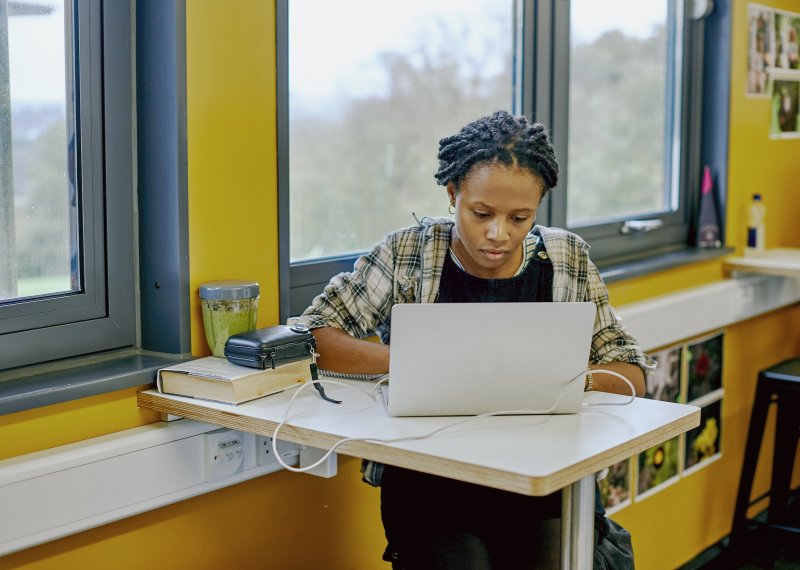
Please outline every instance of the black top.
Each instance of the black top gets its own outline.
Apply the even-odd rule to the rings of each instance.
[[[521,274],[508,278],[482,278],[471,275],[457,266],[451,255],[447,255],[443,268],[437,303],[478,302],[552,302],[553,274],[552,264],[540,239],[532,258],[525,269]]]

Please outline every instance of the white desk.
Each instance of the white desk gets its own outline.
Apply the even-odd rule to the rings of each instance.
[[[346,443],[337,449],[339,453],[529,495],[545,495],[563,488],[562,533],[562,568],[592,568],[593,545],[594,475],[605,467],[674,437],[699,425],[700,411],[697,407],[636,398],[631,406],[606,406],[587,408],[577,415],[515,416],[480,418],[444,431],[431,438],[392,444],[363,441]],[[425,434],[440,426],[454,422],[455,418],[394,418],[387,415],[382,399],[370,399],[371,384],[349,382],[361,388],[361,393],[339,386],[325,387],[330,396],[343,400],[341,406],[322,401],[313,389],[308,389],[296,399],[290,414],[290,424],[280,431],[280,439],[327,450],[344,437],[385,439]],[[283,420],[290,393],[282,393],[236,406],[161,394],[153,389],[138,394],[140,407],[258,434],[271,436],[277,424]],[[591,392],[585,402],[624,401],[624,397]]]
[[[726,258],[723,263],[724,269],[729,272],[737,271],[794,277],[800,276],[800,248],[773,248],[766,250],[763,254],[756,256],[738,256]]]

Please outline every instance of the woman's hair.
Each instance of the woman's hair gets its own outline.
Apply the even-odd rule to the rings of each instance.
[[[558,168],[553,147],[548,140],[545,128],[542,124],[529,122],[525,117],[512,115],[504,111],[498,111],[490,116],[485,116],[463,127],[458,134],[441,139],[439,143],[439,169],[435,176],[439,185],[444,185],[453,182],[457,189],[471,168],[477,163],[499,163],[509,167],[513,166],[525,169],[540,177],[544,183],[543,196],[558,183]]]

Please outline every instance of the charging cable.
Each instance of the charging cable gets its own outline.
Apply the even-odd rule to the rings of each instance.
[[[332,446],[319,460],[308,466],[304,467],[296,467],[288,465],[283,459],[277,448],[278,438],[278,434],[281,428],[286,425],[289,419],[289,412],[297,396],[306,388],[310,385],[319,384],[325,384],[342,386],[350,389],[354,389],[360,393],[366,395],[374,402],[376,399],[373,388],[373,394],[369,394],[359,389],[341,382],[329,380],[320,380],[316,379],[299,386],[294,392],[286,407],[283,418],[273,431],[271,444],[274,456],[278,463],[286,470],[300,473],[310,471],[323,464],[338,447],[350,441],[363,441],[367,438],[344,438]]]
[[[421,435],[386,439],[376,438],[344,438],[335,443],[322,457],[312,464],[304,467],[296,467],[286,464],[277,449],[278,435],[281,428],[288,423],[290,410],[295,400],[302,390],[310,385],[326,383],[345,387],[366,395],[375,403],[377,392],[381,385],[388,380],[388,376],[384,374],[374,386],[370,395],[362,390],[344,383],[330,380],[314,380],[298,387],[295,391],[287,405],[282,421],[274,429],[272,437],[272,445],[274,456],[282,467],[290,471],[300,473],[310,471],[323,464],[337,448],[348,442],[361,441],[387,444],[426,439],[446,430],[480,418],[503,415],[538,415],[547,414],[555,410],[566,392],[566,387],[561,393],[552,406],[546,409],[534,410],[527,409],[494,411],[466,417]],[[636,391],[632,383],[624,376],[614,371],[597,368],[593,372],[605,373],[619,378],[627,384],[631,391],[629,399],[623,402],[582,403],[585,407],[630,405],[635,401]]]
[[[621,402],[610,402],[588,403],[581,404],[586,407],[605,406],[609,406],[614,405],[619,406],[632,404],[635,400],[636,394],[636,390],[631,381],[623,375],[611,370],[597,368],[592,370],[593,373],[606,373],[621,379],[627,384],[631,391],[631,395],[627,401]]]
[[[280,429],[289,421],[289,412],[297,396],[309,385],[317,382],[343,386],[350,389],[354,389],[376,401],[376,392],[380,385],[389,378],[383,378],[373,387],[372,394],[368,394],[358,388],[339,382],[327,380],[315,380],[302,385],[297,388],[288,403],[282,420],[275,428],[272,435],[272,445],[274,456],[282,467],[290,471],[300,473],[310,471],[323,464],[338,447],[348,442],[361,441],[387,444],[426,439],[446,430],[480,418],[503,415],[541,415],[553,412],[558,406],[566,391],[565,388],[550,408],[537,410],[526,409],[494,411],[465,417],[460,420],[444,425],[427,433],[415,436],[407,436],[395,438],[344,438],[335,443],[322,457],[312,464],[304,467],[296,467],[286,464],[277,449],[278,435]]]

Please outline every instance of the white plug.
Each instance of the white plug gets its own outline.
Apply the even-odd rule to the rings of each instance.
[[[338,469],[337,453],[329,453],[327,459],[314,468],[303,472],[325,478],[330,478],[336,476]],[[300,445],[299,467],[302,469],[315,463],[321,460],[327,452],[316,448]]]

